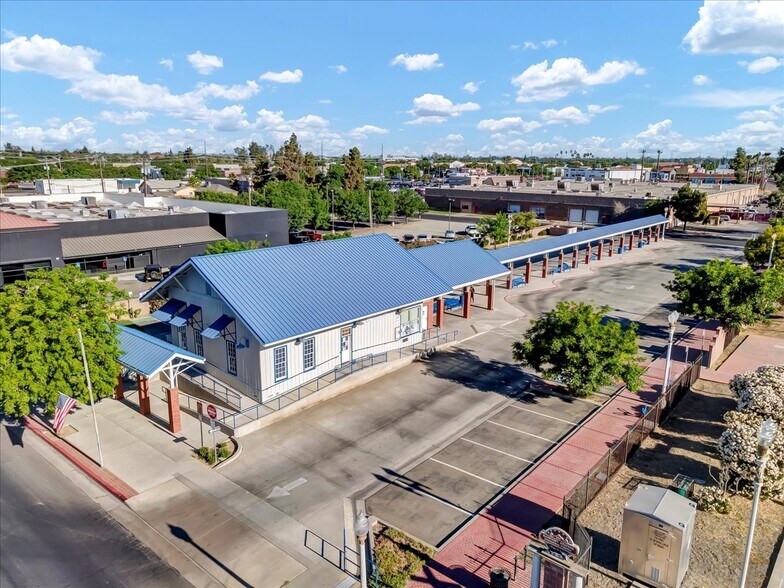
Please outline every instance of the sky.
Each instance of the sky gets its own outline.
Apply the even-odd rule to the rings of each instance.
[[[358,145],[363,154],[420,155],[424,154],[546,156],[574,150],[601,155],[638,157],[642,148],[663,158],[730,155],[739,145],[751,152],[777,151],[784,143],[784,2],[769,0],[754,2],[343,2],[24,2],[5,0],[0,5],[0,140],[26,148],[81,148],[114,152],[203,150],[228,153],[253,141],[278,147],[294,132],[305,149],[334,156]]]

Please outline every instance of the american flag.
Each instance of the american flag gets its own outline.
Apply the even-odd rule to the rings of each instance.
[[[67,416],[76,403],[76,400],[60,392],[58,399],[52,423],[54,430],[58,433],[63,426]]]

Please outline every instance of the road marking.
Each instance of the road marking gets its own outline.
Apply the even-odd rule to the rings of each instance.
[[[555,441],[548,439],[532,433],[506,425],[496,422],[492,420],[487,420],[486,422],[505,428],[527,435],[536,438],[547,441],[550,443],[555,443]]]
[[[268,499],[271,498],[281,497],[290,495],[292,490],[308,482],[305,478],[299,478],[291,482],[290,482],[282,487],[278,486],[275,486],[272,491],[267,497]]]
[[[405,482],[398,478],[395,482],[403,486],[404,489],[417,495],[431,499],[464,514],[468,516],[473,516],[475,513],[468,511],[457,505],[451,503],[434,495],[418,490],[412,485]]]
[[[495,486],[499,488],[504,488],[504,486],[492,481],[455,466],[431,457],[430,460],[434,462],[453,469],[462,473],[478,479],[485,482]]]
[[[567,420],[552,416],[546,414],[513,404],[509,406],[519,410],[530,412],[550,419],[551,419],[563,422],[575,426],[579,423],[572,422]]]
[[[533,463],[533,461],[511,454],[501,450],[478,442],[464,437],[459,439],[474,444],[507,456],[527,463]]]

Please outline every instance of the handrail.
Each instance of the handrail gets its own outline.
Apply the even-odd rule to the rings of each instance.
[[[181,374],[191,381],[198,385],[206,391],[223,400],[228,404],[238,409],[242,409],[242,395],[229,387],[228,385],[201,369],[193,366]],[[209,381],[211,388],[206,384],[205,380]],[[222,389],[218,388],[219,385]]]
[[[416,343],[393,350],[375,354],[369,354],[355,359],[349,363],[339,366],[323,374],[273,398],[256,404],[234,413],[226,415],[218,420],[225,425],[236,429],[238,419],[252,422],[277,411],[318,391],[323,387],[334,383],[343,378],[373,366],[387,362],[392,357],[402,358],[405,354],[428,353],[434,350],[440,344],[447,343],[451,340],[456,340],[458,331],[454,330],[446,333],[439,333]]]

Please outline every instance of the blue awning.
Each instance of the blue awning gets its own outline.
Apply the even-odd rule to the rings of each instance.
[[[180,300],[172,298],[156,311],[152,313],[152,317],[164,322],[169,322],[178,311],[184,307],[186,303]]]
[[[236,319],[224,314],[210,325],[209,327],[202,332],[202,337],[210,339],[216,339],[221,336],[223,330]]]
[[[200,306],[191,304],[175,317],[169,321],[172,326],[178,327],[185,326],[192,317],[201,310]]]

